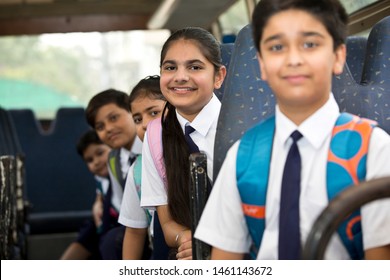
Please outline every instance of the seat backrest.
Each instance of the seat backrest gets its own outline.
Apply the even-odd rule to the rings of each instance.
[[[43,134],[43,131],[34,113],[31,109],[11,109],[9,111],[19,139],[21,145],[23,149],[30,150],[37,144],[33,140],[41,137],[41,134]]]
[[[332,90],[339,105],[341,111],[346,111],[370,119],[376,120],[384,130],[390,133],[390,40],[390,16],[375,24],[368,37],[367,42],[367,48],[362,73],[362,79],[360,83],[354,80],[347,63],[342,74],[333,78]]]
[[[95,183],[92,175],[88,170],[85,164],[78,154],[75,147],[80,137],[89,127],[86,121],[83,108],[62,108],[57,111],[56,117],[52,124],[51,134],[45,135],[41,138],[43,146],[40,155],[45,164],[41,167],[45,175],[40,181],[44,180],[46,184],[42,184],[42,193],[53,193],[51,204],[45,203],[48,208],[41,210],[60,211],[83,210],[90,209],[94,192]],[[46,201],[41,197],[35,197],[42,202]]]
[[[12,117],[8,111],[0,107],[0,155],[12,155],[14,156],[23,154],[15,126],[13,122]]]
[[[222,101],[222,105],[217,128],[214,150],[214,165],[213,170],[215,179],[219,171],[228,150],[234,142],[240,138],[246,130],[267,117],[274,114],[275,100],[273,93],[266,82],[261,79],[260,71],[252,36],[250,25],[246,25],[238,34],[235,43],[225,81],[224,90],[224,95]]]
[[[55,119],[52,124],[51,132],[43,134],[37,126],[37,121],[32,113],[27,111],[12,112],[15,117],[15,123],[22,143],[22,147],[26,156],[26,183],[27,197],[32,205],[30,212],[30,216],[51,217],[57,213],[74,213],[68,216],[71,221],[73,215],[79,220],[77,212],[90,211],[95,195],[95,182],[92,175],[88,170],[84,162],[77,153],[75,146],[80,137],[89,127],[86,121],[83,108],[61,108],[58,111]],[[32,232],[37,231],[38,232],[50,231],[50,227],[55,226],[54,223],[44,223],[43,218],[39,221],[39,224],[44,224],[45,229],[35,229],[32,224]],[[61,222],[66,223],[66,219]]]
[[[223,43],[225,44],[221,44],[221,53],[222,63],[226,68],[227,70],[229,67],[230,61],[234,46],[234,44],[232,43]],[[223,95],[226,81],[226,78],[225,81],[224,81],[219,89],[215,89],[214,92],[219,99],[220,100],[222,100]]]
[[[367,48],[362,76],[362,84],[380,84],[388,89],[390,84],[390,16],[389,16],[376,23],[373,27],[368,37],[367,42]]]
[[[9,140],[7,136],[8,133],[6,125],[6,117],[5,110],[1,108],[0,109],[0,156],[3,155],[9,155],[9,144],[10,146]]]
[[[367,42],[367,38],[362,36],[349,36],[347,39],[347,60],[346,62],[353,77],[357,83],[360,83],[362,78],[362,74],[364,63]]]

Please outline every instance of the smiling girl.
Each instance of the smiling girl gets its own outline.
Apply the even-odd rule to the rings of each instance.
[[[214,143],[218,117],[221,105],[213,90],[220,87],[226,75],[226,69],[221,62],[220,46],[216,39],[206,30],[199,28],[186,28],[177,31],[170,36],[162,48],[160,66],[160,88],[167,101],[165,108],[168,112],[162,121],[162,140],[163,150],[163,159],[166,171],[166,185],[160,176],[152,158],[146,135],[143,148],[142,189],[141,206],[156,209],[163,231],[166,243],[172,248],[176,248],[178,252],[176,256],[179,259],[192,259],[190,203],[189,198],[189,163],[188,158],[191,151],[185,139],[184,132],[189,125],[195,130],[189,135],[200,150],[205,152],[207,156],[208,177],[212,178]]]

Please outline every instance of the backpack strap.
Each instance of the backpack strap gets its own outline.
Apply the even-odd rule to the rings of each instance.
[[[147,129],[147,136],[149,148],[156,168],[159,175],[163,182],[165,187],[167,187],[167,180],[166,176],[165,165],[163,156],[162,139],[162,131],[161,118],[157,118],[149,122]]]
[[[369,143],[373,128],[376,126],[376,122],[346,113],[342,113],[337,120],[333,130],[328,156],[327,171],[327,189],[329,201],[333,199],[336,195],[347,188],[357,184],[365,179],[366,175],[366,163]],[[364,253],[362,236],[360,208],[347,217],[342,223],[338,229],[338,233],[352,260],[353,259],[364,259]]]
[[[136,158],[133,164],[133,176],[134,182],[139,199],[140,201],[141,199],[141,193],[142,169],[142,156],[140,153]],[[151,216],[148,210],[146,209],[144,209],[149,224],[150,224],[151,218]]]
[[[142,156],[140,153],[136,158],[133,164],[133,174],[134,184],[135,184],[138,195],[140,198],[141,192],[141,186],[142,168]]]
[[[251,237],[253,242],[250,253],[252,259],[256,259],[257,253],[260,247],[263,234],[265,227],[266,196],[267,190],[271,156],[272,150],[272,146],[275,128],[275,117],[272,117],[257,125],[245,133],[240,142],[237,155],[236,170],[237,185],[242,201],[242,207]]]
[[[109,156],[109,166],[112,172],[112,173],[120,185],[121,185],[123,189],[125,185],[125,179],[124,181],[120,162],[120,149],[114,149],[110,151]]]

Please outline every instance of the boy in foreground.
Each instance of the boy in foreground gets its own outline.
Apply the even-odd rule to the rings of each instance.
[[[268,82],[277,99],[275,116],[250,130],[229,151],[212,191],[195,234],[196,238],[212,245],[212,259],[242,259],[249,251],[256,259],[300,259],[302,247],[315,221],[330,199],[329,185],[333,184],[338,191],[360,181],[389,176],[390,136],[369,121],[347,114],[341,114],[331,91],[332,76],[342,72],[346,56],[346,36],[347,14],[338,0],[263,0],[258,3],[252,18],[253,35],[258,54],[262,78]],[[384,199],[363,206],[350,226],[355,234],[355,225],[360,228],[346,246],[342,237],[334,235],[325,254],[325,259],[346,259],[355,258],[378,259],[390,259],[390,199]],[[343,151],[353,142],[344,140],[340,145],[338,129],[345,134],[361,135],[358,147],[360,158],[338,159],[333,143]],[[364,246],[361,254],[352,247],[358,238]],[[352,170],[344,170],[344,162],[352,163]],[[353,128],[347,131],[343,124],[351,124]],[[334,153],[336,157],[327,156]]]

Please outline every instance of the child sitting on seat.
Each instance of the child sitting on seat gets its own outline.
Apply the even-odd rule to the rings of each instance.
[[[192,259],[192,251],[191,217],[190,213],[189,154],[198,151],[204,151],[207,156],[207,169],[209,178],[212,178],[213,170],[212,171],[215,134],[221,104],[213,91],[221,86],[226,74],[226,68],[222,64],[220,45],[210,32],[201,28],[190,27],[178,30],[172,34],[164,44],[160,59],[160,89],[167,100],[166,107],[168,111],[162,122],[162,132],[151,137],[148,132],[145,138],[143,149],[142,170],[142,185],[141,206],[157,211],[167,245],[177,250],[176,259]],[[163,155],[163,161],[166,173],[166,178],[162,178],[159,174],[159,167],[153,159],[149,140],[157,145],[162,145]]]
[[[108,156],[111,148],[102,142],[94,130],[90,130],[82,135],[77,145],[77,152],[82,157],[90,172],[94,175],[97,184],[95,201],[92,208],[93,221],[87,221],[80,230],[79,235],[76,241],[70,244],[61,257],[61,259],[71,259],[75,260],[90,259],[99,259],[101,258],[99,250],[99,240],[104,228],[111,228],[111,225],[103,225],[103,205],[104,197],[109,187],[108,170],[107,164],[108,160]],[[115,224],[116,221],[111,221]]]
[[[155,211],[144,210],[140,206],[140,197],[142,190],[141,176],[142,160],[142,155],[138,155],[134,163],[130,168],[122,201],[119,219],[119,223],[123,224],[126,228],[123,245],[123,259],[141,259],[144,249],[145,239],[148,235],[146,230],[150,227],[150,235],[153,236],[151,221]],[[166,101],[160,90],[160,76],[148,76],[140,81],[133,89],[130,94],[129,101],[130,110],[132,114],[136,128],[138,137],[143,141],[147,126],[151,120],[160,118]],[[161,259],[161,245],[154,243],[154,258]]]
[[[363,180],[389,176],[390,136],[370,121],[346,113],[341,114],[331,91],[332,75],[342,73],[346,57],[347,14],[338,0],[262,0],[257,4],[252,19],[253,37],[258,53],[262,79],[268,82],[276,97],[277,103],[275,116],[249,130],[229,151],[214,186],[196,231],[195,237],[213,246],[211,259],[241,259],[251,250],[256,259],[301,259],[301,249],[316,219],[326,206],[333,195],[332,191],[342,189]],[[332,238],[325,254],[326,259],[364,258],[369,259],[390,259],[390,199],[383,199],[364,206],[345,228],[351,233],[350,238],[343,234]],[[363,248],[356,247],[355,244],[362,244]],[[361,158],[351,157],[358,153]],[[344,171],[345,166],[354,167]],[[352,153],[349,147],[355,148]]]
[[[102,141],[112,148],[109,157],[108,165],[111,184],[107,194],[110,198],[110,205],[105,205],[108,207],[107,211],[118,218],[126,179],[130,165],[134,162],[136,155],[141,153],[142,149],[142,143],[136,135],[136,128],[131,114],[129,109],[128,94],[114,89],[109,89],[95,95],[90,101],[86,109],[86,115],[87,121],[95,130]],[[100,250],[103,259],[114,259],[118,260],[122,259],[122,245],[125,228],[119,224],[119,226],[111,229],[101,238]]]

